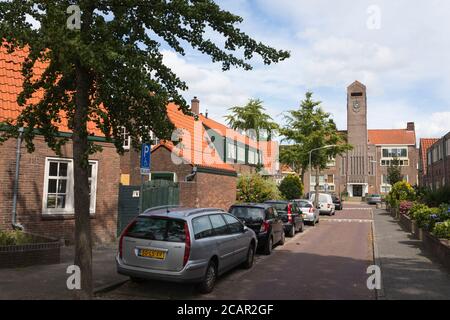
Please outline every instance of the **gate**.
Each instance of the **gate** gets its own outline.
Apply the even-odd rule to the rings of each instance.
[[[144,183],[142,186],[119,186],[119,206],[118,211],[117,234],[119,235],[123,230],[139,213],[144,211],[149,208],[167,205],[179,205],[179,184],[172,181],[162,180],[153,180]]]

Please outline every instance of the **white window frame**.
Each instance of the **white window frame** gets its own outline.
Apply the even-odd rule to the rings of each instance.
[[[246,154],[246,150],[245,146],[241,146],[237,145],[237,161],[240,162],[245,163],[246,159],[245,158]]]
[[[121,130],[121,136],[126,137],[124,136],[128,135],[126,139],[124,139],[123,144],[123,146],[122,144],[124,150],[130,150],[131,142],[131,138],[128,132],[127,131],[126,127],[122,127]]]
[[[258,163],[258,159],[257,152],[250,149],[248,151],[248,164],[253,165],[257,165]]]
[[[388,147],[382,147],[381,150],[381,159],[385,159],[384,160],[388,159],[392,159],[396,158],[401,159],[408,159],[409,157],[409,151],[407,146],[392,146]],[[384,157],[383,152],[385,150],[391,150],[393,149],[406,149],[406,156],[402,157],[401,156],[395,157]]]
[[[44,176],[44,184],[42,204],[42,213],[46,215],[74,214],[74,184],[73,163],[73,159],[67,158],[49,157],[45,157]],[[67,169],[66,200],[65,204],[65,208],[47,208],[48,190],[48,183],[50,178],[49,174],[50,164],[52,162],[57,162],[59,163],[64,162],[68,164]],[[91,178],[89,178],[91,181],[90,213],[94,215],[96,208],[97,177],[98,175],[98,160],[89,160],[89,164],[92,165],[92,171]]]
[[[236,142],[234,141],[230,142],[229,140],[227,143],[227,159],[237,160],[237,149]]]

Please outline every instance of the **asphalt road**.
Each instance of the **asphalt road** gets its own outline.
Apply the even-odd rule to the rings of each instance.
[[[331,217],[321,215],[321,222],[314,227],[307,227],[305,231],[288,240],[284,246],[277,247],[270,256],[257,255],[254,267],[250,270],[236,269],[221,277],[212,293],[207,295],[198,295],[193,286],[155,281],[146,281],[142,283],[127,282],[121,286],[109,292],[98,295],[99,299],[229,299],[250,300],[259,299],[263,300],[292,299],[296,300],[313,299],[375,299],[375,292],[367,289],[366,282],[368,276],[366,272],[368,266],[373,264],[372,231],[371,225],[372,219],[372,210],[367,205],[346,203],[344,211],[337,211],[336,215]]]

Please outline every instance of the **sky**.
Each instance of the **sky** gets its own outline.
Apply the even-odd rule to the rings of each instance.
[[[306,92],[311,90],[315,99],[322,101],[322,107],[332,115],[339,129],[346,129],[346,87],[356,80],[366,84],[368,99],[368,128],[375,129],[406,128],[406,122],[415,121],[417,137],[439,137],[450,131],[450,1],[444,0],[413,1],[399,0],[394,1],[304,0],[221,0],[217,1],[223,8],[244,18],[244,22],[237,26],[255,39],[276,48],[291,51],[291,58],[280,63],[267,66],[257,59],[253,60],[254,69],[250,71],[235,69],[223,72],[220,64],[211,62],[210,58],[190,49],[185,56],[178,55],[163,45],[164,61],[190,88],[183,94],[188,101],[196,95],[200,100],[201,113],[207,110],[210,117],[223,123],[229,107],[244,105],[251,97],[263,100],[268,113],[279,123],[283,124],[283,114],[287,111],[298,107]],[[212,39],[221,39],[213,33],[208,33]]]

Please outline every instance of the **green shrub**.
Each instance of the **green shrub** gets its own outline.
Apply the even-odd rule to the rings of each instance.
[[[435,223],[439,221],[439,216],[441,212],[440,208],[430,208],[426,208],[420,209],[416,211],[413,215],[411,215],[412,219],[416,221],[418,226],[421,228],[428,230],[433,230]]]
[[[287,176],[283,179],[278,187],[283,197],[288,200],[295,199],[297,199],[301,197],[303,193],[303,187],[302,183],[300,179],[297,175],[292,175],[292,174]]]
[[[404,181],[399,181],[393,185],[392,189],[389,194],[387,198],[391,207],[398,207],[400,202],[406,200],[410,201],[414,201],[415,199],[415,192],[413,188],[408,182]]]
[[[447,221],[435,223],[436,224],[432,233],[438,238],[443,239],[450,239],[450,220],[445,220]]]
[[[435,207],[439,206],[444,203],[450,203],[450,186],[446,186],[434,191],[429,189],[423,191],[422,198],[423,202],[427,204],[428,206]]]
[[[20,245],[24,244],[33,243],[33,238],[32,236],[21,231],[0,231],[0,246],[16,245]]]
[[[237,187],[237,202],[247,202],[260,203],[266,201],[266,200],[279,199],[282,197],[280,192],[275,182],[271,179],[267,179],[263,178],[260,174],[243,175],[238,178]]]
[[[409,214],[412,218],[416,212],[420,210],[427,209],[429,209],[430,208],[426,205],[418,202],[414,202],[413,205],[409,211]]]

